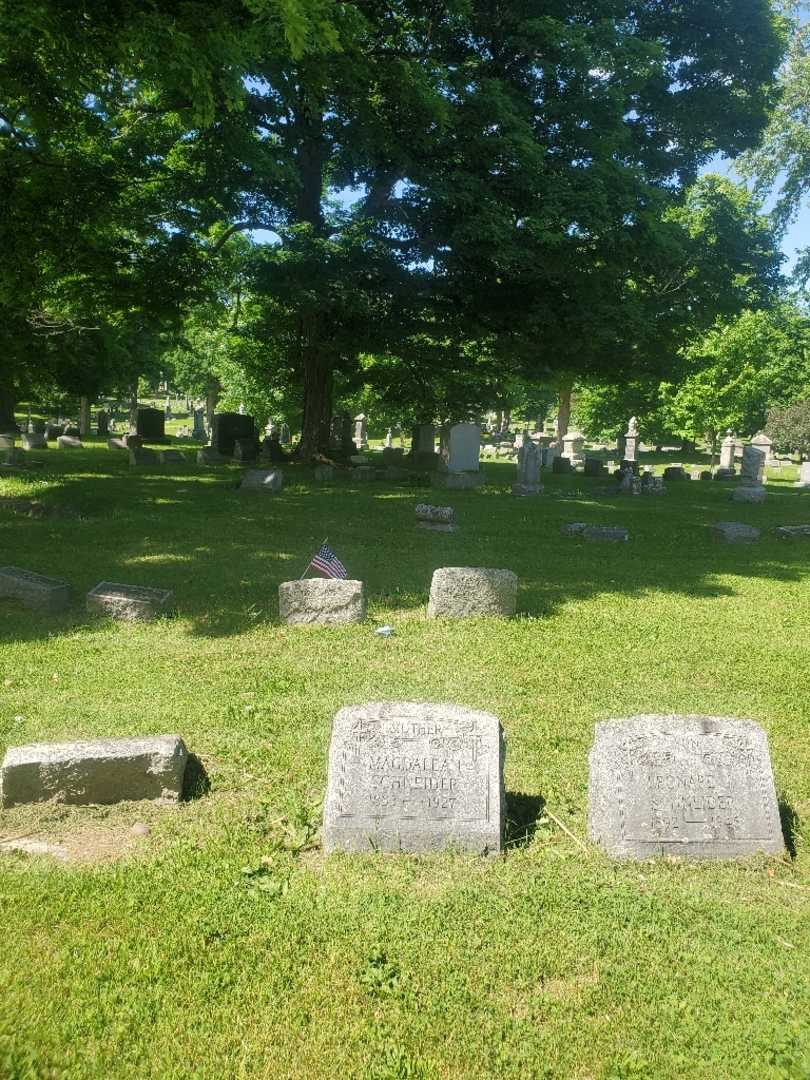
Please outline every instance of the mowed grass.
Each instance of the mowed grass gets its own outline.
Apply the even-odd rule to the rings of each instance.
[[[774,525],[810,523],[810,495],[793,488],[794,470],[771,480],[765,505],[732,504],[726,484],[672,483],[665,498],[597,496],[605,481],[548,476],[543,498],[518,500],[507,494],[515,466],[488,463],[484,489],[462,494],[378,483],[317,488],[305,467],[285,466],[285,488],[278,497],[238,493],[236,467],[130,471],[126,456],[98,446],[75,452],[43,451],[44,469],[0,478],[0,494],[78,509],[82,519],[21,517],[0,505],[0,561],[71,580],[78,600],[69,614],[46,617],[0,602],[0,747],[36,740],[178,732],[206,767],[211,791],[172,810],[132,803],[110,808],[21,808],[0,813],[0,834],[64,843],[78,857],[69,861],[7,853],[0,856],[0,1077],[32,1077],[810,1077],[810,541],[777,540]],[[510,847],[502,858],[321,855],[318,839],[331,717],[341,705],[388,698],[449,701],[494,712],[506,728]],[[643,712],[693,712],[754,718],[767,730],[791,855],[723,864],[663,860],[617,864],[569,837],[586,838],[587,758],[595,721]],[[283,628],[277,622],[277,585],[298,575],[324,536],[370,594],[369,622],[340,629]],[[506,566],[521,579],[515,620],[426,621],[430,574],[441,565]],[[175,589],[179,614],[157,624],[132,626],[90,619],[82,595],[102,578]],[[426,499],[455,505],[460,527],[454,535],[416,530],[413,505]],[[629,544],[591,544],[559,535],[571,520],[628,526]],[[758,545],[730,547],[712,539],[708,525],[721,519],[748,522],[764,529]],[[152,827],[147,837],[132,837],[136,820]],[[373,634],[382,622],[396,629],[388,640]]]

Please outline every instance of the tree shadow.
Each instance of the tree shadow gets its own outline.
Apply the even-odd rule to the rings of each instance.
[[[130,469],[125,453],[97,449],[71,452],[52,450],[48,472],[0,486],[0,495],[78,509],[82,517],[21,518],[0,506],[0,561],[72,582],[77,600],[70,612],[52,617],[3,606],[0,639],[20,641],[91,628],[95,623],[79,610],[86,592],[103,579],[174,590],[179,615],[190,635],[211,638],[229,637],[276,619],[279,583],[299,577],[325,536],[352,577],[364,580],[373,616],[424,611],[434,569],[444,566],[486,566],[512,569],[519,578],[518,615],[536,619],[553,614],[560,606],[606,593],[638,598],[655,591],[700,599],[733,595],[736,577],[798,582],[810,571],[810,542],[785,543],[772,534],[776,524],[810,523],[810,494],[786,485],[769,484],[770,497],[763,505],[733,503],[726,485],[696,481],[670,485],[667,496],[600,495],[604,480],[582,476],[543,476],[545,495],[519,500],[508,493],[515,469],[512,463],[484,463],[484,487],[474,491],[423,490],[379,480],[361,484],[347,475],[331,486],[315,483],[312,469],[294,462],[283,465],[284,487],[278,495],[254,493],[250,498],[235,488],[239,466]],[[455,506],[458,529],[451,534],[416,529],[415,505],[425,500]],[[561,526],[574,521],[628,527],[629,543],[595,543],[560,535]],[[734,519],[763,529],[762,540],[749,546],[726,545],[712,537],[711,523]]]
[[[518,792],[506,791],[506,798],[505,847],[524,847],[529,845],[536,831],[538,822],[542,815],[545,805],[545,801],[542,796]]]

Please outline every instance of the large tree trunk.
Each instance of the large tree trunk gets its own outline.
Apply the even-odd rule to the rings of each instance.
[[[555,433],[558,444],[561,450],[563,437],[568,433],[570,420],[572,391],[570,387],[559,391],[558,398],[558,410],[557,419],[555,425]]]
[[[138,382],[136,381],[132,387],[129,408],[129,431],[133,434],[137,432],[138,405]]]
[[[15,419],[15,396],[13,387],[11,383],[0,380],[0,433],[13,433],[19,431]]]
[[[205,406],[206,416],[206,425],[209,436],[213,429],[213,419],[221,393],[221,385],[218,379],[212,378],[208,384],[206,392],[206,402]]]
[[[323,350],[318,347],[318,341],[304,348],[302,357],[303,395],[302,433],[298,449],[298,457],[305,461],[319,453],[328,453],[332,411],[332,400],[333,378],[331,357]]]
[[[91,435],[91,407],[89,398],[86,396],[80,396],[79,433],[82,438]]]

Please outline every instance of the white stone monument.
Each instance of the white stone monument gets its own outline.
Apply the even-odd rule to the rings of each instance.
[[[479,424],[467,423],[461,423],[452,426],[449,430],[446,466],[448,472],[479,472],[479,466],[481,439],[481,430]]]

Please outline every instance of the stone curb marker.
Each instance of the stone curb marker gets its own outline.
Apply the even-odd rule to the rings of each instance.
[[[295,581],[284,582],[279,585],[279,613],[281,622],[290,625],[331,625],[362,622],[366,615],[366,599],[363,581],[347,579],[308,578]]]
[[[641,715],[597,724],[589,760],[588,825],[590,838],[614,858],[642,858],[661,854],[711,859],[725,859],[761,852],[780,854],[785,850],[766,734],[753,720],[691,715]]]
[[[174,605],[174,593],[170,590],[102,581],[86,594],[87,611],[126,621],[147,621],[172,612]]]
[[[280,469],[267,470],[257,469],[249,469],[244,472],[239,485],[239,490],[252,491],[258,491],[273,494],[281,490],[283,482],[283,475]]]
[[[72,591],[71,585],[63,580],[49,577],[12,566],[0,567],[0,596],[16,599],[29,608],[52,613],[65,610],[70,604]]]
[[[753,543],[760,538],[761,533],[758,528],[739,522],[717,522],[711,527],[714,534],[719,538],[730,544],[739,543]]]
[[[511,570],[503,569],[472,567],[443,567],[434,571],[431,583],[427,614],[428,618],[444,617],[457,618],[483,616],[497,616],[508,617],[514,615],[516,606],[518,578]]]
[[[378,702],[343,708],[335,716],[332,729],[323,833],[325,851],[427,852],[450,848],[481,854],[496,854],[502,850],[505,809],[503,774],[505,746],[502,728],[495,715],[448,704],[405,702]]]
[[[34,744],[11,748],[7,751],[0,772],[0,805],[5,807],[54,799],[67,804],[108,804],[126,800],[178,801],[181,797],[188,754],[182,739],[172,736],[112,739],[46,744]]]

